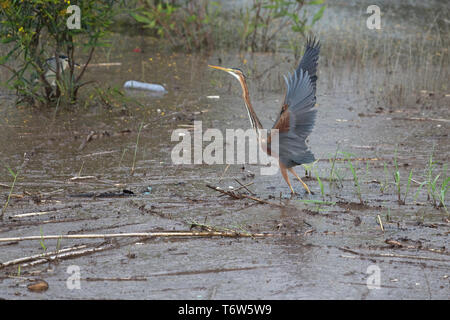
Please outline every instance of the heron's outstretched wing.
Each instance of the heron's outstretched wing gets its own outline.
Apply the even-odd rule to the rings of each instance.
[[[320,47],[318,42],[308,40],[305,54],[295,72],[285,79],[287,87],[287,93],[278,118],[273,127],[279,130],[279,156],[280,160],[286,167],[290,167],[304,163],[309,163],[315,161],[314,156],[308,149],[305,140],[311,132],[313,128],[317,111],[313,108],[316,102],[316,82],[317,78],[316,73],[318,56]],[[269,136],[269,143],[271,143],[271,136]]]
[[[313,38],[308,38],[306,45],[306,49],[304,54],[302,58],[296,71],[297,75],[300,71],[300,70],[307,71],[310,77],[313,88],[315,94],[316,87],[317,75],[316,75],[319,56],[320,50],[320,42]]]

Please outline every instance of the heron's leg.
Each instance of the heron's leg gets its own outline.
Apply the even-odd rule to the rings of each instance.
[[[292,194],[295,194],[295,192],[289,180],[289,178],[287,172],[287,168],[285,166],[280,163],[280,170],[282,175],[284,179],[287,183],[290,189]]]
[[[292,167],[287,169],[302,183],[302,184],[306,191],[310,194],[311,194],[310,189],[308,187],[297,174],[293,168]]]

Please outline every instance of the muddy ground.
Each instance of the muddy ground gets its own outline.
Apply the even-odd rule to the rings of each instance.
[[[249,124],[237,84],[230,76],[208,69],[207,64],[240,65],[239,54],[218,52],[205,56],[178,54],[166,55],[152,52],[144,37],[118,39],[121,54],[112,54],[110,62],[121,61],[123,66],[89,70],[89,76],[121,86],[125,80],[142,80],[164,84],[168,90],[167,95],[142,97],[142,92],[127,92],[144,104],[138,107],[124,101],[77,111],[44,112],[14,105],[12,95],[1,93],[0,159],[15,171],[21,169],[0,227],[0,238],[48,235],[89,234],[205,230],[205,225],[215,230],[231,230],[250,233],[269,233],[274,236],[260,238],[198,237],[173,237],[8,241],[0,243],[0,262],[81,245],[98,251],[38,262],[34,260],[0,267],[0,298],[9,299],[353,299],[448,299],[450,291],[449,215],[444,208],[436,208],[427,198],[426,186],[419,190],[419,183],[425,181],[425,169],[431,153],[436,161],[436,176],[449,160],[450,97],[421,92],[415,105],[393,107],[379,104],[361,95],[349,78],[332,79],[340,85],[330,85],[329,72],[339,74],[340,70],[320,69],[318,87],[318,116],[315,128],[308,141],[318,160],[315,169],[324,184],[324,196],[314,173],[308,179],[302,166],[295,168],[314,193],[307,195],[299,183],[293,183],[298,195],[292,197],[280,174],[265,176],[260,174],[260,167],[252,165],[233,165],[224,173],[226,165],[173,165],[170,154],[175,143],[170,140],[173,130],[192,126],[194,120],[201,120],[204,128],[248,128]],[[280,73],[269,79],[264,76],[249,79],[253,104],[265,128],[272,124],[283,98],[282,74],[289,66],[279,55],[259,54],[248,58],[250,63],[257,61],[268,68],[283,61]],[[337,148],[350,153],[359,178],[362,205],[347,163],[341,159],[336,162],[342,180],[332,183],[328,180],[333,156]],[[237,180],[247,186],[255,196],[273,204],[262,204],[250,199],[235,199],[210,189],[206,185],[239,188]],[[405,204],[399,204],[393,178],[395,149],[400,169],[403,199],[409,172],[413,168],[413,180]],[[1,204],[6,202],[13,178],[5,168],[0,169]],[[70,289],[68,266],[79,266],[81,280],[79,289]],[[380,289],[369,289],[367,284],[372,268],[380,269]],[[37,279],[45,280],[49,287],[44,292],[32,292],[27,287]],[[327,201],[324,205],[304,200]],[[386,179],[390,185],[381,192]],[[95,62],[105,62],[100,55]],[[138,46],[142,52],[132,52]]]

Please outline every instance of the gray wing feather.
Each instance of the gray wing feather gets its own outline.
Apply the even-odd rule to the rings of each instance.
[[[290,167],[304,163],[311,163],[315,160],[314,156],[308,148],[305,141],[308,136],[312,131],[315,121],[317,111],[314,107],[316,102],[316,95],[317,68],[320,50],[320,43],[314,39],[308,39],[305,52],[295,72],[284,77],[287,88],[284,104],[288,109],[283,109],[275,123],[280,119],[281,115],[285,112],[289,112],[289,131],[280,133],[279,136],[279,153],[281,162],[286,166]]]
[[[302,70],[307,71],[309,75],[315,92],[316,87],[317,75],[316,75],[319,56],[320,50],[320,42],[313,38],[312,40],[311,38],[307,40],[306,49],[303,57],[302,58],[296,71],[297,74]]]
[[[288,132],[279,133],[279,151],[280,159],[285,166],[290,167],[304,163],[309,163],[314,161],[314,155],[308,149],[305,140],[312,131],[315,121],[317,111],[314,107],[316,101],[314,89],[308,72],[300,69],[300,72],[296,72],[286,80],[288,86],[285,102],[288,106],[290,128]]]

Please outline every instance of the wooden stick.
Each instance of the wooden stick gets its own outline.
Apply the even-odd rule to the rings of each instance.
[[[100,63],[90,64],[86,67],[103,67],[116,66],[120,66],[123,64],[120,62],[112,62],[110,63]],[[86,66],[83,64],[79,66],[83,67]]]
[[[381,220],[380,215],[377,215],[377,219],[379,224],[382,231],[384,232],[384,229],[383,224]]]
[[[246,184],[232,190],[233,191],[235,192],[240,190],[244,188],[245,187],[247,187],[254,184],[254,182],[249,182],[251,183]],[[220,197],[224,196],[227,194],[222,194],[220,195],[218,196]]]
[[[58,212],[55,210],[53,210],[51,211],[33,212],[29,213],[19,214],[11,216],[11,218],[20,218],[33,216],[37,216]]]
[[[127,238],[136,237],[140,238],[157,237],[266,237],[273,236],[276,234],[266,233],[243,233],[234,231],[230,232],[229,231],[225,232],[205,232],[187,231],[173,232],[167,231],[169,232],[153,232],[131,233],[107,234],[81,234],[59,235],[35,236],[0,238],[0,242],[13,242],[31,240],[41,240],[64,239],[98,239],[121,238]]]
[[[250,194],[254,195],[256,194],[251,191],[243,184],[237,179],[234,179],[241,187],[246,189]]]
[[[250,183],[243,185],[237,188],[233,189],[233,191],[237,191],[241,189],[249,186],[254,184],[254,182],[250,182]]]
[[[12,260],[2,263],[0,263],[0,269],[8,266],[22,263],[37,259],[48,257],[54,255],[58,256],[57,255],[61,253],[63,253],[74,250],[86,248],[88,246],[84,245],[80,245],[69,248],[61,249],[57,251],[48,252],[40,254],[37,254],[32,256],[24,257]]]
[[[260,203],[267,204],[275,206],[284,208],[286,206],[284,205],[271,202],[261,199],[248,195],[244,194],[241,194],[242,197],[250,199],[256,201]]]
[[[96,179],[96,177],[94,176],[76,176],[69,179],[69,181],[85,180],[92,179]]]
[[[148,279],[147,277],[131,276],[131,277],[113,278],[88,278],[82,279],[80,280],[89,281],[147,281]]]
[[[71,258],[88,254],[97,252],[102,251],[115,247],[111,245],[107,245],[102,247],[88,248],[75,251],[72,251],[60,254],[54,255],[48,257],[33,261],[32,262],[21,265],[22,268],[33,266],[44,263],[48,262],[49,260],[64,259]]]
[[[429,121],[446,122],[450,122],[450,120],[448,119],[430,118],[410,117],[412,118],[400,117],[396,117],[394,118],[390,118],[390,120],[398,120],[415,121]]]
[[[228,191],[224,190],[219,187],[217,187],[207,184],[206,186],[210,188],[223,194],[228,195],[235,199],[242,199],[242,198],[239,194],[234,192],[235,191]]]
[[[450,260],[446,259],[434,258],[421,256],[407,255],[396,254],[388,253],[367,253],[367,254],[359,252],[349,249],[341,247],[336,247],[340,250],[364,257],[383,257],[398,258],[413,259],[428,260],[433,261],[450,262]]]
[[[223,194],[229,195],[230,196],[235,199],[240,199],[245,198],[250,199],[254,201],[256,201],[260,203],[267,204],[279,207],[285,207],[284,205],[271,202],[257,198],[253,196],[238,193],[234,191],[228,191],[224,190],[219,187],[217,187],[207,184],[206,186],[210,188]]]

